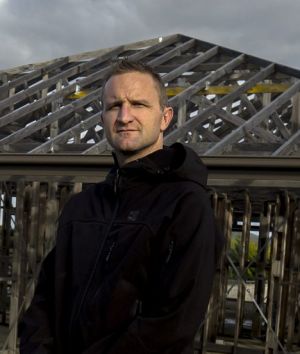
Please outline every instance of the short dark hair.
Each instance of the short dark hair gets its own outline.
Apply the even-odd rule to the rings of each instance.
[[[104,80],[102,88],[102,93],[101,100],[103,104],[104,90],[105,92],[105,86],[108,81],[112,76],[119,75],[132,72],[137,72],[141,73],[148,74],[152,77],[156,85],[159,97],[160,105],[162,109],[168,105],[168,100],[165,87],[163,82],[159,74],[154,71],[152,67],[148,65],[141,61],[136,61],[128,59],[120,59],[112,65],[110,72]]]

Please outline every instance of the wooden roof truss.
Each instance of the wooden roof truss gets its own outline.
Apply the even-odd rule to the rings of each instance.
[[[201,155],[253,155],[278,156],[282,155],[299,156],[300,134],[300,71],[183,35],[172,35],[107,49],[61,58],[45,63],[34,64],[6,70],[0,72],[0,153],[25,153],[29,154],[46,153],[99,154],[110,150],[101,125],[101,104],[100,99],[103,81],[110,69],[112,62],[122,57],[140,59],[149,64],[161,75],[166,86],[170,104],[174,107],[175,116],[164,138],[167,145],[179,140],[190,145]]]

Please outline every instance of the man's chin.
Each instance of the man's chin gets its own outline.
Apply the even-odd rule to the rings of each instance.
[[[136,154],[140,151],[139,149],[128,148],[124,149],[119,149],[115,151],[125,156],[131,156]]]

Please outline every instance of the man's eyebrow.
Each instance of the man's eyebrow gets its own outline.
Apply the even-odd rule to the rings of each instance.
[[[105,106],[111,106],[117,104],[121,104],[123,101],[120,99],[110,99],[112,100],[107,100],[109,101],[105,102]]]
[[[142,104],[146,106],[150,106],[151,105],[149,101],[146,99],[130,99],[129,102],[133,104]]]

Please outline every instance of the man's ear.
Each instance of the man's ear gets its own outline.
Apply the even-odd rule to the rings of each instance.
[[[161,123],[161,129],[160,127],[161,132],[165,131],[168,127],[173,117],[173,108],[171,106],[168,106],[164,107],[162,120]]]

